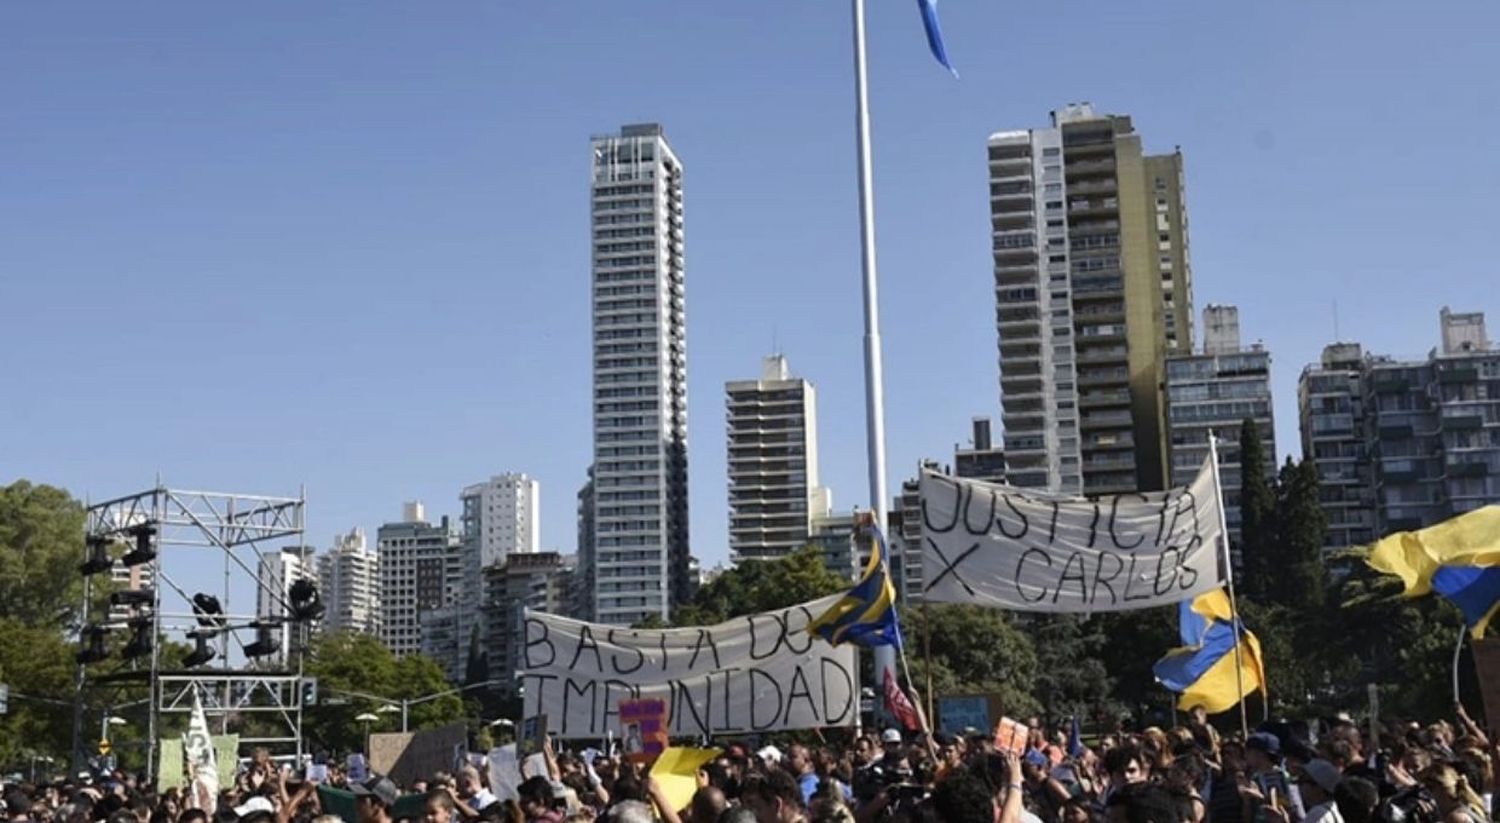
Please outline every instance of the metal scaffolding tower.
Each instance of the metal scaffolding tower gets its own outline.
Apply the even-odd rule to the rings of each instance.
[[[271,718],[264,733],[240,740],[302,756],[302,659],[289,648],[269,662],[245,653],[263,634],[266,618],[254,606],[235,608],[234,594],[249,589],[279,605],[279,615],[293,614],[284,586],[272,586],[259,573],[264,548],[273,543],[303,545],[305,495],[283,497],[170,489],[158,484],[154,489],[87,506],[86,557],[84,604],[87,623],[80,636],[82,650],[88,652],[90,631],[100,635],[125,629],[149,638],[149,655],[138,653],[130,670],[96,675],[81,657],[78,668],[74,734],[75,758],[84,754],[85,706],[103,709],[106,719],[124,689],[149,687],[146,735],[148,778],[156,778],[157,744],[164,715],[191,713],[196,691],[211,728],[229,734],[231,721],[248,716]],[[162,644],[187,632],[201,635],[213,661],[200,660],[191,668],[166,669],[162,657]],[[121,566],[128,568],[137,596],[113,598],[107,606],[96,602],[94,576]],[[199,578],[216,555],[223,561],[223,589],[215,592],[191,591],[182,584],[189,569]],[[303,642],[310,626],[287,617],[272,619],[276,627],[289,626]]]

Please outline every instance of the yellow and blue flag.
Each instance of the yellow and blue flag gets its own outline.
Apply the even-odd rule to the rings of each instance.
[[[924,27],[930,50],[936,60],[946,68],[957,78],[958,74],[949,61],[942,35],[936,8],[936,0],[918,0],[919,9],[922,16]]]
[[[1459,608],[1473,637],[1482,637],[1489,622],[1500,609],[1500,505],[1488,505],[1423,529],[1393,534],[1380,540],[1371,547],[1365,562],[1378,571],[1400,577],[1404,585],[1404,595],[1411,598],[1436,591]]]
[[[1171,651],[1154,665],[1153,672],[1157,680],[1170,690],[1180,693],[1179,707],[1185,711],[1201,705],[1210,714],[1226,711],[1241,702],[1241,684],[1246,695],[1266,687],[1259,640],[1244,627],[1232,610],[1228,598],[1221,588],[1180,604],[1179,629],[1182,646]],[[1234,653],[1238,641],[1240,654]],[[1239,669],[1236,675],[1237,657]]]
[[[874,547],[862,577],[842,598],[808,624],[807,631],[824,639],[836,646],[847,641],[865,647],[888,646],[901,647],[902,641],[895,605],[896,597],[886,558],[888,552],[882,532],[877,526],[871,526],[874,537]]]

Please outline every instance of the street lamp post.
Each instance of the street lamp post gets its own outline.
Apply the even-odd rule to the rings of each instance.
[[[415,698],[391,698],[360,692],[331,689],[325,690],[331,693],[376,701],[384,704],[376,711],[380,713],[391,713],[399,711],[401,715],[401,732],[409,732],[409,711],[411,707],[449,696],[463,693],[476,689],[502,685],[502,681],[490,680]]]

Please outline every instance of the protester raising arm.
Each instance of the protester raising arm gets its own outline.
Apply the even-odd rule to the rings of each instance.
[[[1015,751],[1008,751],[1004,753],[1009,781],[1002,798],[997,798],[995,823],[1020,823],[1023,806],[1023,794],[1021,761]]]

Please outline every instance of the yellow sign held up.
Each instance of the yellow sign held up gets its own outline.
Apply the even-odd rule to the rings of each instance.
[[[655,779],[669,803],[673,805],[674,811],[680,811],[689,805],[697,788],[697,771],[705,764],[718,756],[722,750],[675,747],[669,747],[662,752],[650,770],[651,777]]]

